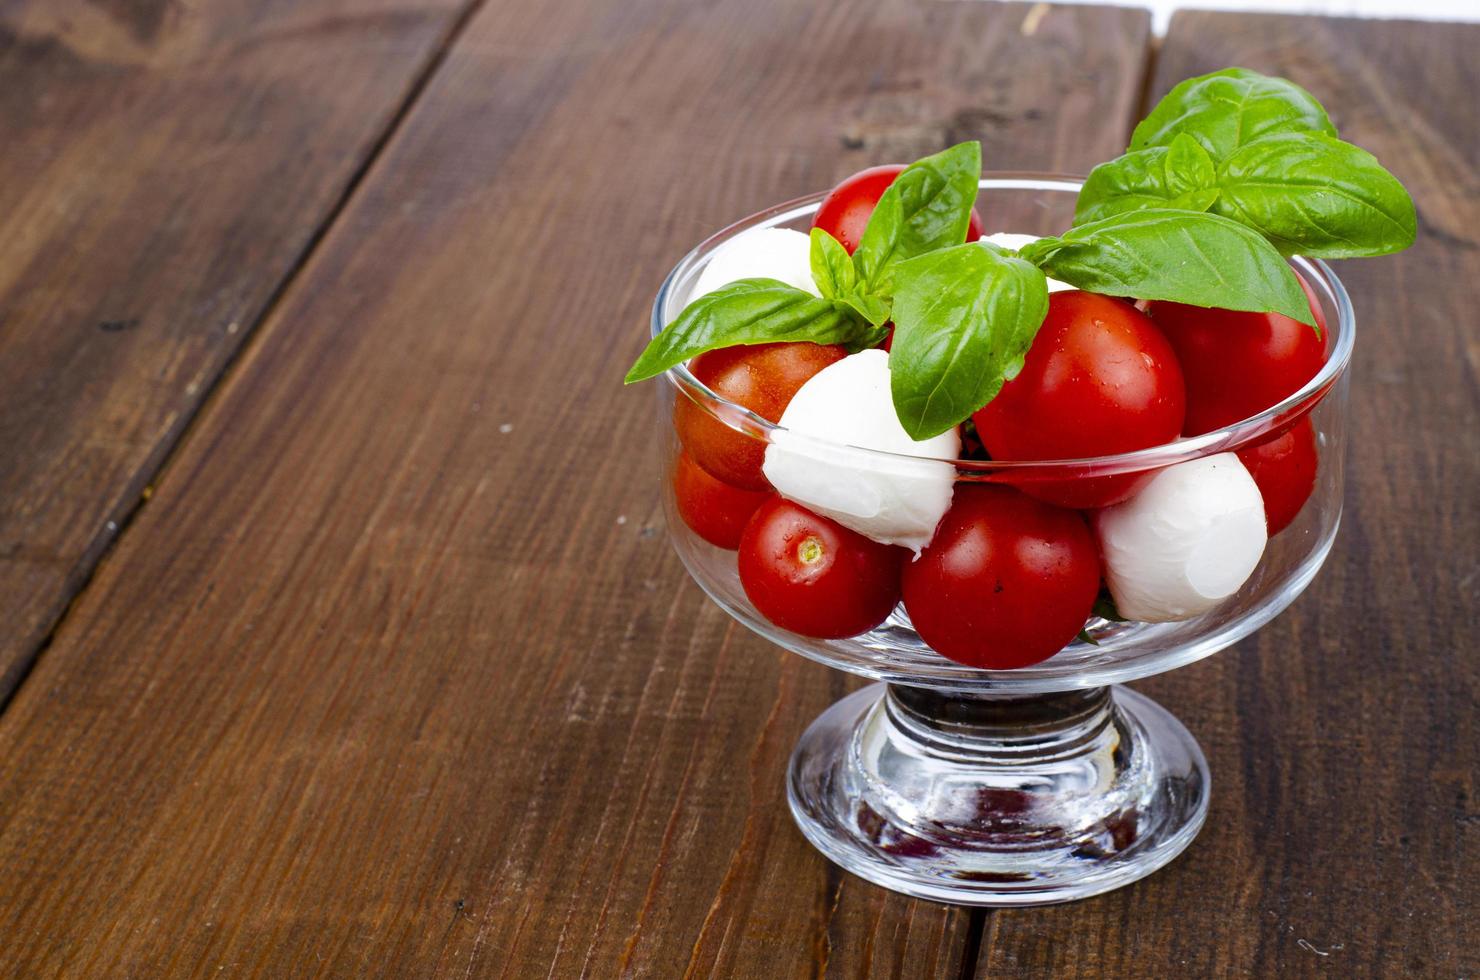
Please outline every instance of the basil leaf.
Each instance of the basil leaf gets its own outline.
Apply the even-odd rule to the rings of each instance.
[[[1206,211],[1218,199],[1217,167],[1197,140],[1181,132],[1169,147],[1152,147],[1148,150],[1136,150],[1101,164],[1089,173],[1074,205],[1074,224],[1080,225],[1148,207],[1173,207],[1178,210]]]
[[[980,143],[971,140],[922,159],[905,168],[888,187],[876,205],[853,257],[865,290],[886,297],[892,292],[893,267],[896,263],[936,249],[964,243],[978,189],[981,169]]]
[[[823,298],[832,298],[855,291],[858,277],[852,258],[842,244],[826,231],[820,228],[813,228],[810,232],[810,266],[812,276]]]
[[[1164,162],[1166,187],[1174,197],[1212,187],[1216,178],[1216,171],[1213,159],[1203,147],[1191,136],[1184,132],[1177,135],[1169,145]]]
[[[1168,187],[1166,162],[1169,152],[1167,148],[1157,147],[1128,153],[1114,160],[1100,164],[1092,169],[1080,191],[1076,204],[1074,223],[1078,225],[1145,208],[1168,207],[1177,194]]]
[[[1231,68],[1186,80],[1174,87],[1134,130],[1129,147],[1132,151],[1159,146],[1169,146],[1178,134],[1187,133],[1216,159],[1223,159],[1243,145],[1266,135],[1288,132],[1313,132],[1336,137],[1337,132],[1319,102],[1302,88],[1285,79],[1267,76],[1244,68]]]
[[[1261,234],[1237,222],[1218,215],[1154,208],[1131,212],[1075,227],[1059,238],[1045,238],[1024,247],[1020,253],[1052,277],[1088,291],[1142,299],[1175,301],[1197,306],[1249,311],[1276,311],[1314,327],[1314,319],[1307,298],[1287,262]]]
[[[851,292],[838,297],[837,300],[850,308],[871,325],[878,327],[888,322],[891,317],[891,308],[889,303],[879,297],[857,292]]]
[[[1263,233],[1283,253],[1328,258],[1343,258],[1388,254],[1410,247],[1416,236],[1416,216],[1413,202],[1401,183],[1366,150],[1330,137],[1301,133],[1292,133],[1264,138],[1242,147],[1222,164],[1218,177],[1219,196],[1213,211],[1241,222]]]
[[[1173,209],[1197,212],[1205,212],[1211,209],[1219,197],[1219,190],[1215,187],[1209,187],[1189,191],[1171,200],[1166,206]]]
[[[772,279],[741,279],[694,301],[649,344],[623,380],[625,384],[647,379],[708,350],[729,346],[787,341],[808,341],[824,344],[846,344],[860,337],[865,331],[841,305]]]
[[[1048,308],[1048,294],[1044,274],[1028,262],[999,249],[974,242],[932,252],[900,263],[896,271],[895,330],[890,359],[892,397],[900,422],[911,437],[920,441],[946,431],[994,398],[1006,380],[1016,375]]]
[[[981,172],[981,148],[979,142],[971,141],[958,144],[936,154],[922,158],[903,170],[891,186],[898,188],[904,222],[900,232],[899,249],[902,258],[908,258],[941,248],[964,243],[969,226],[972,208],[977,197]]]
[[[1173,148],[1159,147],[1131,152],[1095,167],[1086,179],[1077,199],[1074,224],[1078,225],[1145,208],[1172,208],[1180,210],[1207,211],[1217,198],[1216,169],[1211,158],[1194,139],[1182,134]]]
[[[1092,615],[1096,616],[1111,622],[1124,622],[1128,621],[1119,613],[1112,595],[1103,587],[1092,607]]]
[[[910,256],[900,253],[904,220],[902,203],[896,182],[886,190],[877,203],[852,258],[863,286],[874,295],[889,295],[892,291],[893,266],[899,260]]]

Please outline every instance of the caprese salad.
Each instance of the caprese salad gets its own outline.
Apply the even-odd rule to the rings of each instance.
[[[737,553],[739,578],[754,607],[778,627],[818,639],[854,636],[879,626],[901,602],[919,636],[941,655],[978,668],[1009,669],[1041,662],[1071,642],[1094,614],[1155,623],[1199,616],[1238,591],[1260,562],[1268,537],[1290,526],[1313,490],[1319,464],[1317,438],[1307,415],[1280,425],[1258,444],[1144,472],[989,483],[962,481],[952,460],[1045,461],[1102,457],[1160,446],[1259,415],[1302,388],[1319,373],[1330,351],[1320,302],[1286,257],[1357,257],[1399,252],[1415,239],[1415,211],[1407,192],[1370,154],[1340,139],[1320,103],[1292,82],[1235,67],[1182,82],[1136,127],[1126,154],[1093,169],[1080,191],[1073,226],[1053,237],[987,233],[975,208],[981,170],[980,145],[963,143],[907,166],[874,167],[847,178],[825,197],[808,234],[776,227],[743,232],[721,246],[702,269],[685,309],[649,344],[626,378],[638,382],[683,363],[713,393],[781,426],[767,442],[737,431],[685,396],[678,397],[673,420],[682,448],[671,474],[678,512],[695,535]]]

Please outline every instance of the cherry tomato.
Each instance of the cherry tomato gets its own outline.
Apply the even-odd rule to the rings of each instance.
[[[872,213],[884,192],[904,169],[904,165],[893,164],[873,167],[859,172],[845,179],[834,188],[823,201],[815,215],[813,226],[827,231],[842,244],[850,254],[856,250]],[[983,227],[979,213],[973,208],[965,241],[975,241],[982,236]]]
[[[1052,460],[1110,455],[1159,445],[1176,439],[1182,431],[1185,393],[1182,372],[1171,346],[1148,317],[1126,301],[1079,291],[1064,291],[1051,294],[1048,313],[1026,357],[1023,368],[974,419],[987,451],[996,460]],[[1134,474],[1016,484],[1026,492],[1061,505],[1084,508],[1103,506],[1129,498],[1152,474]]]
[[[1256,415],[1297,391],[1321,370],[1326,357],[1326,329],[1322,308],[1309,284],[1301,277],[1300,282],[1311,302],[1321,333],[1282,314],[1209,309],[1166,302],[1152,302],[1148,310],[1175,350],[1186,376],[1187,404],[1183,433],[1190,436],[1205,433]]]
[[[691,373],[713,392],[772,422],[777,422],[797,390],[818,371],[848,355],[842,346],[796,342],[731,347],[707,352],[690,362]],[[740,489],[758,491],[770,487],[762,472],[765,442],[733,429],[681,393],[676,400],[674,423],[682,444],[694,461],[717,479]]]
[[[738,563],[741,582],[753,605],[776,626],[814,638],[841,638],[866,632],[885,620],[899,600],[901,567],[910,555],[906,549],[877,543],[831,520],[815,514],[784,498],[774,497],[760,506],[746,527],[741,542]]]
[[[1294,520],[1313,491],[1318,467],[1317,443],[1313,426],[1308,416],[1279,436],[1238,452],[1238,456],[1258,486],[1264,501],[1268,534],[1272,536],[1285,528]]]
[[[707,542],[721,548],[734,550],[738,548],[742,533],[751,516],[768,497],[768,493],[744,490],[719,481],[695,463],[687,453],[680,452],[675,462],[672,478],[677,510],[687,526]]]
[[[1078,513],[1042,502],[1007,486],[979,484],[958,486],[953,502],[928,547],[903,571],[903,599],[911,621],[922,639],[943,656],[970,666],[993,669],[1011,669],[1030,665],[1051,657],[1071,641],[1089,618],[1099,590],[1100,570],[1096,545],[1087,524]]]

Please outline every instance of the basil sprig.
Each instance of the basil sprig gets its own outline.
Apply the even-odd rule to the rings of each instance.
[[[884,340],[892,313],[895,268],[916,256],[964,242],[981,172],[980,143],[961,143],[907,166],[880,197],[853,256],[825,230],[812,229],[810,266],[820,297],[772,279],[743,279],[693,301],[650,343],[628,373],[625,384],[647,379],[706,351],[729,346],[794,341],[844,345],[855,351],[877,345]]]
[[[812,230],[810,265],[820,296],[765,278],[743,280],[694,301],[652,342],[627,377],[628,382],[650,377],[704,351],[731,345],[806,340],[860,349],[881,343],[892,319],[891,394],[901,425],[917,441],[945,432],[988,403],[1019,371],[1049,308],[1046,275],[1090,292],[1243,311],[1277,312],[1315,326],[1308,300],[1285,255],[1346,257],[1394,252],[1411,244],[1415,233],[1414,205],[1402,186],[1365,151],[1340,140],[1324,109],[1309,93],[1290,82],[1235,67],[1179,84],[1136,129],[1126,155],[1095,168],[1080,191],[1074,227],[1011,252],[988,242],[964,244],[980,173],[980,146],[966,142],[907,167],[882,195],[853,255],[824,230]]]
[[[1135,130],[1127,154],[1094,168],[1081,190],[1074,223],[1081,225],[1146,208],[1210,212],[1241,223],[1265,236],[1282,254],[1342,258],[1388,254],[1409,247],[1417,234],[1415,208],[1405,189],[1371,154],[1340,139],[1321,105],[1309,93],[1290,82],[1236,67],[1180,83]]]

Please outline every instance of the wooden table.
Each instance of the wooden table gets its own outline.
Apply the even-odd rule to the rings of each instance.
[[[1202,13],[1178,15],[1159,46],[1138,10],[982,3],[620,0],[38,0],[0,5],[0,872],[0,976],[618,976],[1472,977],[1477,969],[1480,442],[1476,292],[1480,271],[1480,27]],[[1213,811],[1198,843],[1164,872],[1103,898],[1045,910],[974,912],[900,898],[836,871],[798,836],[782,799],[785,759],[805,724],[855,682],[774,648],[733,624],[688,581],[660,528],[651,392],[620,389],[657,283],[674,260],[710,229],[869,165],[979,137],[989,168],[1080,171],[1118,151],[1146,103],[1183,77],[1231,64],[1287,75],[1321,95],[1347,137],[1375,151],[1411,188],[1420,211],[1419,243],[1402,257],[1342,266],[1359,312],[1346,525],[1324,572],[1290,611],[1231,652],[1138,685],[1173,708],[1204,744],[1215,776]]]

